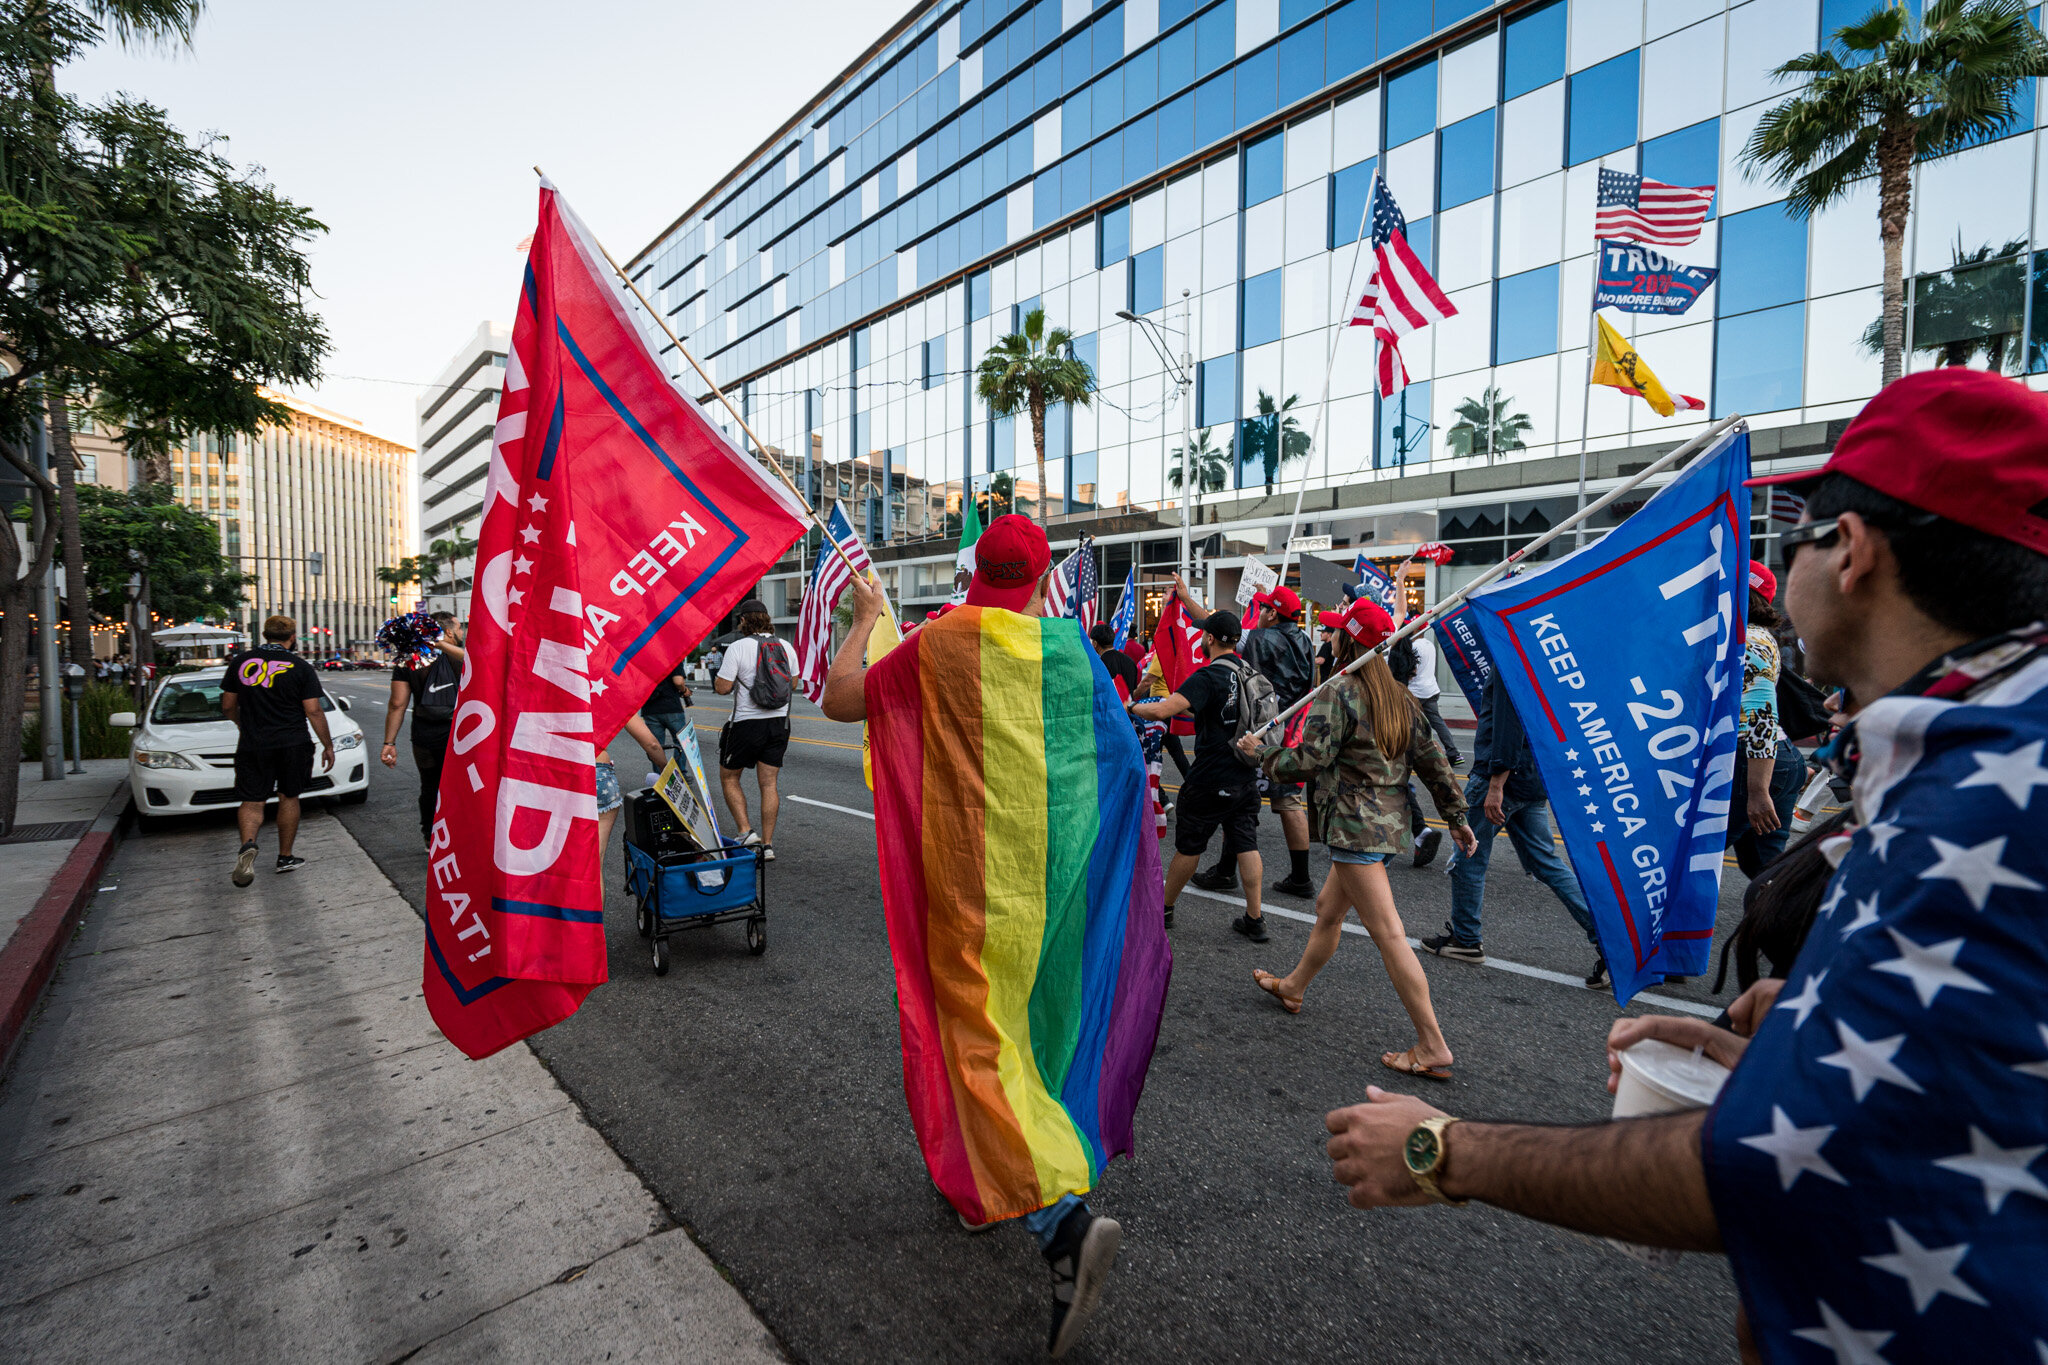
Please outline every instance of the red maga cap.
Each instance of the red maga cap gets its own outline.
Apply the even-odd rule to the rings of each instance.
[[[1342,630],[1367,649],[1375,646],[1394,632],[1395,624],[1391,615],[1385,608],[1368,598],[1358,598],[1346,611],[1318,613],[1318,620],[1321,625]]]
[[[1270,606],[1288,619],[1298,619],[1302,610],[1301,600],[1294,590],[1283,585],[1269,591],[1256,594],[1251,603],[1254,616],[1264,607]]]
[[[994,519],[974,544],[976,568],[966,596],[966,605],[1023,611],[1052,560],[1046,532],[1027,517],[1012,513]]]
[[[1749,486],[1807,482],[1829,473],[1840,473],[1908,505],[2048,555],[2048,400],[2014,379],[1954,365],[1904,376],[1879,392],[1847,428],[1828,461],[1820,470],[1751,479]]]
[[[1749,587],[1762,594],[1765,599],[1775,601],[1777,594],[1777,579],[1772,570],[1759,561],[1751,560],[1749,564]]]

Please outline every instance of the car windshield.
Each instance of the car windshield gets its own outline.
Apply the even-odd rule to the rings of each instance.
[[[221,704],[221,679],[213,678],[186,682],[174,681],[166,684],[157,697],[151,713],[151,723],[159,726],[210,722],[224,720]],[[323,712],[333,712],[336,708],[332,697],[323,693],[318,699]]]

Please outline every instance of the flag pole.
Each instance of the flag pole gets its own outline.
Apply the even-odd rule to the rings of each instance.
[[[1342,677],[1432,625],[1480,589],[1499,578],[1533,554],[1657,474],[1673,466],[1744,420],[1740,414],[1731,414],[1659,458],[1590,505],[1548,531],[1426,611],[1399,627],[1387,638],[1316,687],[1253,735],[1280,725]]]
[[[1348,313],[1338,324],[1329,349],[1324,382],[1311,437],[1311,460],[1325,423],[1334,373],[1334,365],[1338,347],[1351,325]],[[1369,184],[1355,240],[1353,259],[1348,270],[1344,306],[1348,309],[1356,307],[1355,279],[1374,198],[1374,185]],[[1298,526],[1307,484],[1313,474],[1305,467],[1283,548],[1278,584],[1283,585],[1291,557],[1291,548]],[[1276,424],[1275,441],[1283,440],[1284,424]],[[1375,167],[1375,184],[1380,176]]]
[[[1599,239],[1596,235],[1596,251],[1593,259],[1589,303],[1587,342],[1588,356],[1584,387],[1582,391],[1581,436],[1578,455],[1578,472],[1576,504],[1578,511],[1574,548],[1584,547],[1583,519],[1586,508],[1587,465],[1590,410],[1590,395],[1598,345],[1598,295],[1602,257]]]
[[[667,323],[665,317],[655,309],[613,257],[593,231],[591,238],[621,281],[731,415],[754,446],[763,464],[772,470],[805,509],[808,516],[854,577],[863,577],[822,519],[780,465],[766,455],[768,448],[752,430],[741,413]],[[545,179],[545,173],[536,165],[535,174]]]

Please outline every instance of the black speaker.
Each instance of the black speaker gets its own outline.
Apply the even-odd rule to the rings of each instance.
[[[635,846],[658,857],[662,855],[700,852],[697,843],[664,800],[651,789],[629,795],[626,799],[626,839]]]

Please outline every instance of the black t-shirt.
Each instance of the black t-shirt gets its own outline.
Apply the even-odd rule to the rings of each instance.
[[[1135,663],[1121,651],[1112,649],[1098,654],[1113,679],[1121,679],[1133,700],[1137,697],[1140,684],[1140,677]]]
[[[1257,772],[1233,755],[1238,716],[1236,669],[1240,666],[1233,656],[1211,662],[1186,678],[1176,691],[1189,702],[1196,733],[1195,756],[1185,781],[1188,787],[1240,792],[1256,784]]]
[[[325,695],[316,671],[306,661],[282,646],[265,644],[229,657],[221,691],[237,695],[241,747],[251,748],[281,748],[312,743],[303,701]]]
[[[392,679],[408,683],[412,711],[411,743],[417,748],[438,749],[445,747],[452,725],[452,711],[460,682],[461,666],[448,656],[438,655],[423,665],[394,669]]]
[[[645,713],[663,715],[686,715],[687,704],[680,690],[673,681],[673,672],[656,683],[642,709]]]

